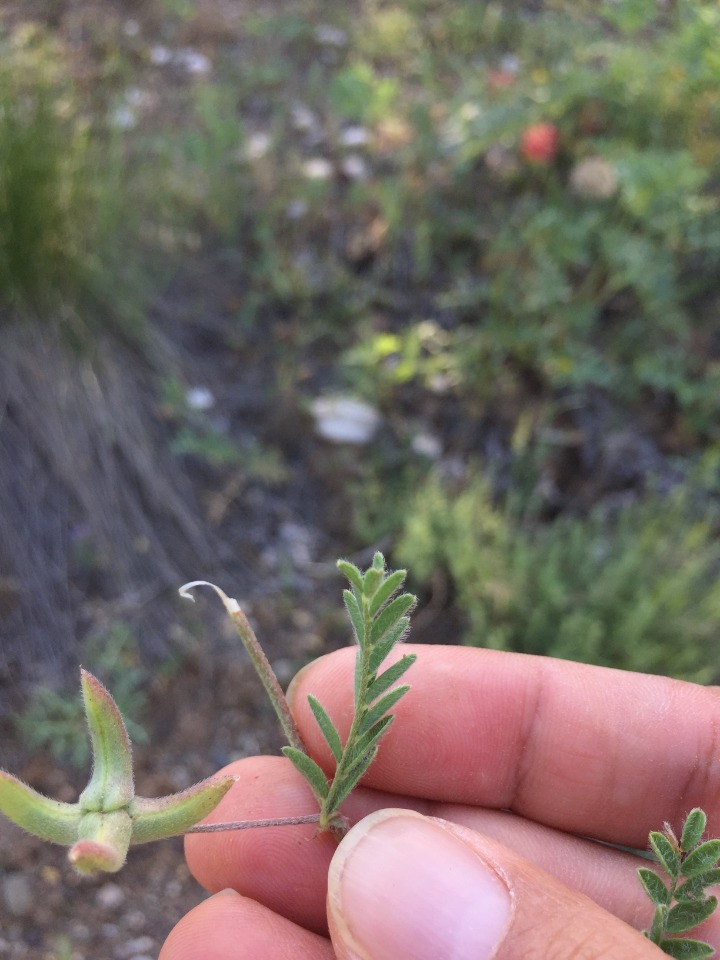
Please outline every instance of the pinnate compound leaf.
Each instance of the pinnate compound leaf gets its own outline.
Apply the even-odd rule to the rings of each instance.
[[[416,599],[412,594],[406,593],[395,598],[383,609],[373,621],[370,636],[370,642],[373,647],[383,641],[388,633],[403,616],[414,606]]]
[[[360,734],[363,734],[372,728],[375,724],[378,721],[388,713],[392,708],[410,689],[410,685],[403,685],[392,690],[379,699],[368,711],[361,723],[359,729]]]
[[[417,659],[417,654],[407,654],[377,677],[371,684],[368,690],[368,702],[371,703],[394,684],[409,668]]]
[[[705,812],[700,808],[693,808],[686,818],[683,826],[680,843],[683,851],[689,852],[698,845],[705,831],[707,818]]]
[[[682,863],[681,868],[681,874],[687,878],[691,878],[704,873],[710,869],[714,868],[720,858],[720,839],[707,841],[699,846],[689,854]]]
[[[675,879],[679,876],[680,866],[680,861],[678,853],[664,834],[654,831],[649,834],[650,845],[660,864],[665,870],[671,878]]]
[[[389,575],[379,587],[373,595],[369,605],[369,613],[374,618],[384,605],[403,584],[406,576],[406,571],[401,569]]]
[[[714,896],[704,901],[686,901],[677,904],[670,909],[667,916],[665,929],[667,933],[684,933],[694,928],[711,916],[717,906],[717,900]]]
[[[338,732],[330,717],[317,699],[313,695],[308,695],[308,701],[320,729],[333,754],[336,762],[339,762],[342,756],[342,743]]]
[[[364,620],[357,599],[351,590],[345,589],[343,592],[343,598],[358,644],[362,647],[365,642],[365,629]]]
[[[409,617],[401,617],[399,621],[392,627],[383,640],[376,645],[371,647],[371,652],[368,659],[368,668],[371,674],[375,674],[376,672],[392,650],[395,645],[400,642],[409,629]]]
[[[663,938],[658,945],[668,955],[679,960],[701,960],[712,956],[714,952],[713,948],[705,942],[684,938]]]
[[[321,806],[327,797],[329,789],[328,781],[319,765],[303,752],[293,747],[286,746],[282,748],[283,754],[291,761],[308,783]]]
[[[363,578],[361,573],[357,567],[348,561],[338,560],[337,565],[339,570],[358,591],[360,593],[362,593],[363,585]]]
[[[656,906],[661,905],[669,905],[671,898],[670,892],[660,877],[653,871],[647,868],[638,868],[639,879],[653,904]]]

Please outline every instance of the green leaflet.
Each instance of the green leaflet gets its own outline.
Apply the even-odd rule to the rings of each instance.
[[[337,566],[340,571],[350,582],[357,590],[361,595],[363,588],[363,579],[356,566],[347,561],[341,560],[337,560]]]
[[[370,685],[368,689],[368,700],[372,702],[383,693],[405,673],[417,658],[417,654],[407,654],[377,677]]]
[[[688,815],[683,826],[680,843],[682,849],[688,851],[693,849],[700,843],[706,827],[707,818],[703,810],[699,808],[694,808]]]
[[[294,747],[286,746],[282,748],[283,754],[290,760],[307,781],[321,806],[328,795],[329,786],[325,775],[319,765],[306,754]]]
[[[309,694],[308,701],[318,724],[324,737],[330,748],[336,761],[340,761],[342,754],[342,744],[339,734],[332,721],[322,706],[316,698]]]
[[[368,608],[370,616],[374,617],[402,585],[406,576],[406,570],[399,570],[389,575],[373,595]]]
[[[678,877],[680,866],[679,855],[677,851],[665,835],[659,832],[651,832],[649,839],[650,845],[659,862],[668,875],[674,879]]]
[[[638,868],[638,874],[641,882],[652,902],[656,905],[669,905],[671,898],[670,892],[661,879],[654,871],[646,868]]]
[[[380,643],[388,633],[413,606],[416,598],[410,594],[403,594],[392,601],[381,611],[373,622],[370,634],[370,642],[374,646]]]
[[[679,960],[700,960],[713,956],[714,950],[711,946],[704,942],[696,940],[683,938],[667,938],[660,941],[659,946],[666,954]]]
[[[374,675],[397,643],[398,643],[406,637],[410,622],[408,617],[402,617],[387,633],[381,641],[371,648],[367,666],[370,673]]]
[[[681,868],[681,874],[687,878],[691,878],[704,873],[715,866],[720,858],[720,840],[712,840],[704,843],[699,846],[683,860]]]
[[[363,617],[359,607],[358,601],[352,591],[346,589],[343,592],[343,598],[358,644],[362,646],[365,638],[365,631]]]
[[[689,901],[678,903],[669,910],[666,921],[666,931],[671,934],[687,932],[711,916],[717,906],[717,900],[714,896],[704,901]]]
[[[391,710],[392,708],[410,689],[409,685],[404,685],[393,689],[378,700],[368,711],[362,719],[359,725],[359,733],[364,734],[373,727],[375,723]]]

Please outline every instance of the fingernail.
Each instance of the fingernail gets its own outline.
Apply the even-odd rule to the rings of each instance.
[[[440,825],[411,811],[383,810],[364,819],[343,839],[331,863],[329,882],[329,906],[336,931],[346,942],[347,948],[359,957],[370,957],[374,960],[436,960],[440,957],[451,957],[455,960],[484,960],[492,955],[502,939],[511,910],[511,895],[505,883],[468,845]]]
[[[240,896],[237,891],[232,888],[224,888],[211,896],[209,899],[213,900],[230,896],[237,898]]]

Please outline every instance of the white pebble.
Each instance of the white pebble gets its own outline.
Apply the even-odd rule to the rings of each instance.
[[[380,415],[376,408],[356,398],[345,396],[325,396],[314,399],[312,406],[312,412],[315,418],[317,432],[323,438],[336,443],[365,444],[371,440],[381,421]]]

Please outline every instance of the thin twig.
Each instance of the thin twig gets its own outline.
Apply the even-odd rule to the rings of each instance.
[[[298,825],[309,823],[318,823],[321,815],[317,813],[295,817],[262,819],[254,820],[216,823],[196,825],[184,832],[188,833],[208,833],[266,827]]]

